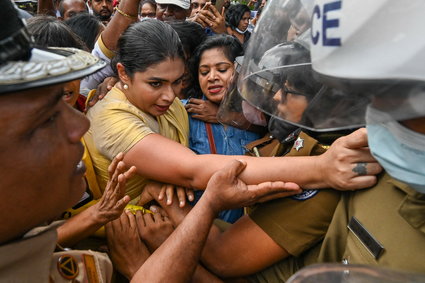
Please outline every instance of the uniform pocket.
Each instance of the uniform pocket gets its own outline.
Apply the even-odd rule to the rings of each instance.
[[[367,229],[354,217],[352,217],[348,225],[349,232],[347,238],[346,249],[344,253],[344,259],[348,260],[348,262],[354,264],[358,263],[363,264],[367,263],[370,264],[376,264],[378,258],[382,255],[383,247]]]

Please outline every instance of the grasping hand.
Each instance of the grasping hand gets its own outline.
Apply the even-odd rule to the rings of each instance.
[[[255,185],[247,185],[237,177],[246,168],[246,162],[243,161],[233,160],[222,169],[216,172],[210,179],[208,183],[207,188],[201,199],[206,198],[210,203],[217,213],[222,210],[248,206],[258,202],[262,202],[277,198],[284,197],[300,193],[302,191],[297,184],[286,182],[266,182]]]
[[[114,268],[130,280],[150,255],[149,251],[140,238],[138,231],[136,220],[136,216],[126,210],[118,219],[108,223],[106,226],[106,233],[110,258],[113,263]]]
[[[192,98],[191,98],[187,104],[186,103],[185,107],[188,113],[193,113],[192,117],[196,119],[198,119],[208,123],[218,123],[217,116],[218,109],[218,105],[215,104],[207,100]]]
[[[138,211],[136,214],[137,223],[139,234],[142,239],[149,249],[152,254],[169,236],[174,230],[173,224],[167,216],[162,216],[158,211],[153,214],[144,214]]]
[[[194,201],[194,195],[193,190],[169,184],[164,184],[152,181],[150,181],[144,188],[139,201],[138,204],[143,205],[147,203],[152,200],[162,201],[166,197],[166,204],[169,205],[173,204],[173,200],[175,193],[177,196],[180,208],[186,206],[186,197],[190,201]]]
[[[322,154],[320,157],[321,160],[319,169],[323,176],[323,179],[330,187],[341,190],[352,190],[370,187],[376,183],[377,179],[375,175],[381,172],[382,168],[373,157],[369,150],[367,140],[367,132],[365,128],[362,128],[346,136],[340,138],[335,141],[326,153]]]
[[[193,201],[194,199],[194,193],[192,189],[189,189],[178,186],[176,186],[168,184],[164,184],[161,189],[160,193],[158,197],[158,200],[163,200],[166,195],[166,201],[167,205],[171,205],[173,202],[174,190],[176,193],[177,197],[179,201],[179,206],[183,208],[186,204],[186,196],[189,201]]]
[[[106,77],[103,82],[99,84],[94,95],[91,97],[87,105],[86,112],[88,108],[93,107],[98,101],[103,99],[106,95],[118,81],[118,77]]]

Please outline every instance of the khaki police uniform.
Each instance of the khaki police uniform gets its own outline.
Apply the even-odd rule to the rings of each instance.
[[[56,229],[58,222],[48,226],[34,228],[26,234],[19,240],[0,246],[0,281],[5,282],[97,282],[110,282],[112,275],[112,265],[107,255],[99,252],[70,250],[71,251],[54,252],[57,240],[57,234]]]
[[[337,207],[330,227],[321,248],[318,261],[323,262],[343,262],[349,264],[365,264],[376,265],[411,272],[425,273],[425,194],[418,193],[407,185],[392,178],[387,174],[383,174],[378,183],[373,189],[345,193]]]
[[[318,244],[298,258],[292,257],[282,261],[257,274],[252,281],[257,282],[285,282],[290,276],[303,267],[310,264],[328,262],[350,264],[363,264],[391,268],[400,271],[425,274],[425,194],[420,194],[405,184],[395,180],[385,173],[380,177],[376,186],[370,189],[343,193],[323,242]]]
[[[250,218],[280,246],[289,252],[292,256],[298,256],[315,245],[323,239],[330,223],[336,207],[340,198],[340,192],[332,189],[322,189],[318,190],[307,190],[303,193],[293,197],[277,199],[266,203],[255,206],[250,213]],[[275,140],[271,140],[266,138],[257,142],[257,146],[263,144],[271,145],[266,150],[266,154],[292,156],[309,156],[323,154],[326,150],[327,146],[321,144],[315,139],[302,132],[288,145],[281,144]],[[260,281],[270,282],[269,279],[264,279],[261,273],[251,276],[251,280],[255,282]],[[265,151],[260,148],[258,151],[260,156],[264,156]],[[251,145],[250,151],[254,152],[255,150]]]

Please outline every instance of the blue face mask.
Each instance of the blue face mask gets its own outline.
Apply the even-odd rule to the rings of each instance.
[[[402,125],[393,119],[388,114],[369,107],[366,114],[366,121],[368,133],[368,142],[372,154],[389,175],[398,180],[408,185],[420,193],[425,193],[425,135],[412,131]]]

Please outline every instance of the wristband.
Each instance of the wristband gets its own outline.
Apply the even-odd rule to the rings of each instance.
[[[133,16],[126,13],[121,10],[117,7],[115,7],[114,10],[123,16],[128,18],[131,19],[138,19],[138,17],[137,16]]]

